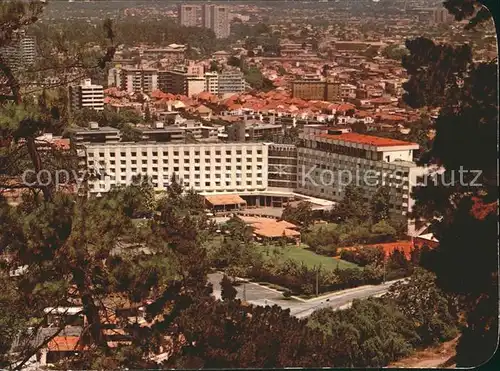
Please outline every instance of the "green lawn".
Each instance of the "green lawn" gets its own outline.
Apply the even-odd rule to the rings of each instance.
[[[352,268],[357,268],[359,267],[355,264],[335,258],[317,254],[303,247],[298,247],[294,245],[290,245],[285,247],[267,246],[259,245],[258,247],[262,252],[265,258],[267,256],[266,252],[267,250],[271,254],[273,249],[278,249],[282,251],[282,260],[292,259],[296,261],[305,263],[308,267],[312,267],[321,265],[322,268],[326,270],[334,270],[337,266],[341,269]]]
[[[322,224],[324,223],[319,223],[311,226],[310,229],[312,232],[316,232],[319,230],[327,231],[329,230],[333,230],[337,228],[337,224],[335,223],[328,223]]]

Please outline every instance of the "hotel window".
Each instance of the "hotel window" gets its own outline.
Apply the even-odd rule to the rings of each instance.
[[[132,168],[131,170],[134,174],[137,170],[137,168]]]
[[[236,153],[237,155],[241,155],[242,153],[242,151],[241,150],[237,150]]]
[[[206,156],[210,156],[210,151],[208,150],[206,150],[205,153]]]
[[[94,157],[94,154],[92,153],[88,153],[88,157]]]
[[[168,167],[164,167],[163,170],[163,172],[168,172]]]
[[[168,151],[163,151],[163,155],[164,157],[168,157]]]
[[[252,154],[252,150],[248,150],[246,151],[247,155],[251,155]]]
[[[152,152],[152,156],[157,157],[158,156],[158,152]]]
[[[200,154],[200,152],[199,151],[195,151],[195,154],[194,152],[195,156],[199,156]]]
[[[110,165],[115,165],[115,161],[114,160],[110,160]]]
[[[206,168],[205,166],[205,171],[210,171],[210,167],[208,165]]]
[[[126,153],[125,152],[121,152],[120,155],[122,157],[126,157]]]
[[[222,151],[218,150],[215,152],[217,153],[215,154],[220,156],[221,154],[221,152]]]
[[[210,182],[205,182],[205,186],[208,187],[210,186]]]
[[[188,167],[184,167],[184,170],[185,172],[189,172],[190,168]]]
[[[114,152],[110,152],[110,157],[115,157],[115,153]]]
[[[200,167],[198,166],[197,166],[193,169],[196,171],[200,171]]]
[[[231,155],[231,150],[226,150],[226,155]]]
[[[142,164],[147,164],[147,160],[142,160]]]
[[[260,150],[257,150],[257,154],[260,154],[258,155],[262,154],[262,150],[258,149]]]
[[[135,164],[138,162],[135,160],[131,160],[131,164]]]
[[[135,152],[131,152],[131,156],[134,157],[136,156],[136,152],[134,151]]]
[[[142,156],[147,156],[147,152],[143,151],[142,154]]]
[[[179,152],[178,151],[174,151],[173,154],[174,156],[178,156],[179,154]]]
[[[184,156],[189,156],[189,151],[184,151]]]

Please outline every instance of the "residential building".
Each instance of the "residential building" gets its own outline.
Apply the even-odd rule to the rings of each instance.
[[[181,66],[167,71],[160,71],[159,76],[159,89],[168,93],[185,95],[190,97],[205,91],[206,85],[205,77],[199,72],[198,67],[192,66]]]
[[[89,180],[89,190],[91,194],[107,192],[113,187],[130,184],[133,176],[140,173],[149,175],[156,190],[164,190],[174,173],[185,186],[199,192],[211,193],[255,192],[264,190],[268,187],[267,172],[268,145],[261,143],[216,143],[194,144],[152,143],[143,142],[133,143],[121,143],[90,143],[85,145],[86,163],[89,169],[106,170],[106,174],[97,179]]]
[[[108,74],[108,87],[116,87],[120,88],[122,86],[121,79],[121,69],[116,67],[114,67],[109,69]]]
[[[454,18],[444,6],[443,6],[433,9],[432,15],[432,19],[434,24],[449,23],[453,22]]]
[[[341,84],[336,82],[327,81],[309,80],[300,80],[296,80],[292,82],[292,95],[295,99],[295,97],[306,100],[311,100],[334,101],[341,99],[342,93]]]
[[[33,36],[24,36],[20,38],[19,44],[20,52],[22,63],[26,65],[31,65],[35,62],[36,54],[37,56],[36,47],[36,38]]]
[[[70,102],[72,110],[87,109],[92,109],[100,111],[104,109],[104,93],[103,86],[101,85],[92,84],[91,79],[84,79],[80,85],[70,86]]]
[[[182,62],[185,58],[186,46],[184,45],[172,44],[165,48],[158,48],[146,49],[142,51],[142,56],[146,59],[165,59],[173,63],[177,62]]]
[[[143,68],[123,67],[121,70],[120,80],[121,84],[121,89],[130,93],[136,93],[141,92],[146,93],[150,93],[158,89],[158,78],[159,72],[157,69],[147,68]]]
[[[245,117],[243,120],[234,123],[228,128],[227,135],[227,139],[230,141],[253,141],[266,140],[271,141],[274,135],[283,135],[283,129],[282,125],[269,123],[264,123],[259,120],[250,120]]]
[[[202,7],[202,27],[207,28],[211,28],[211,10],[212,4],[204,4]]]
[[[229,7],[226,6],[212,5],[210,9],[210,27],[214,32],[217,38],[225,38],[229,37],[230,31],[230,14]]]
[[[308,54],[312,52],[312,45],[310,44],[304,43],[306,44],[298,43],[284,43],[280,44],[280,56],[285,57],[294,57],[299,56],[304,54]]]
[[[15,34],[12,42],[8,45],[0,48],[0,53],[4,59],[9,65],[13,70],[23,69],[32,65],[35,61],[37,53],[36,52],[36,38],[33,36],[27,36],[24,34]]]
[[[413,151],[419,148],[418,144],[397,140],[353,133],[348,129],[342,130],[325,127],[305,127],[303,133],[299,135],[302,143],[297,150],[298,161],[297,180],[297,191],[310,196],[339,201],[343,199],[346,186],[353,185],[362,188],[366,202],[383,185],[389,186],[391,198],[390,211],[395,215],[407,215],[413,205],[410,194],[413,185],[417,184],[417,177],[424,175],[424,168],[418,167],[413,161]]]
[[[246,91],[246,84],[245,80],[244,75],[241,71],[237,70],[223,70],[218,76],[218,94],[227,94],[240,93]]]
[[[194,27],[198,26],[197,17],[198,6],[187,4],[179,4],[178,9],[178,19],[179,25],[189,27]]]
[[[218,95],[219,91],[219,83],[218,78],[219,80],[218,73],[216,72],[206,72],[205,75],[205,91],[207,91],[212,94]]]
[[[185,129],[174,126],[167,126],[162,122],[156,122],[151,126],[137,126],[132,129],[134,131],[138,134],[138,139],[141,141],[153,142],[170,143],[180,143],[184,142],[185,138]]]
[[[341,84],[340,87],[340,98],[343,99],[352,99],[356,98],[356,86],[349,84]]]
[[[67,130],[65,136],[70,138],[72,144],[76,145],[80,145],[84,143],[112,143],[119,142],[121,138],[121,134],[119,130],[115,128],[111,127],[100,127],[97,122],[89,122],[88,127],[72,127]]]

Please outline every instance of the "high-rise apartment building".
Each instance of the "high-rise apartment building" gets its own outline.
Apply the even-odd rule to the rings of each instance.
[[[189,27],[194,27],[198,26],[197,17],[198,6],[186,4],[179,4],[178,9],[178,15],[179,25]]]
[[[91,79],[84,79],[80,85],[70,86],[70,95],[71,109],[75,110],[87,108],[87,109],[102,110],[104,109],[104,93],[103,86],[101,85],[92,84]]]
[[[121,85],[121,89],[130,93],[137,92],[150,93],[158,89],[158,76],[159,72],[157,69],[147,68],[143,68],[123,67],[121,70],[120,81]]]
[[[206,4],[202,6],[202,27],[207,28],[211,28],[211,10],[212,4]]]
[[[23,34],[14,35],[14,39],[11,44],[0,49],[0,53],[4,59],[9,65],[13,70],[22,69],[31,66],[35,62],[37,53],[36,52],[36,38],[33,36],[27,36]]]
[[[205,91],[206,87],[205,76],[204,78],[202,71],[198,70],[198,66],[191,64],[187,66],[178,66],[170,70],[159,72],[159,89],[164,92],[175,94],[182,94],[190,97]]]
[[[246,87],[246,83],[244,75],[241,71],[237,70],[223,70],[218,76],[218,94],[240,93],[245,91]]]
[[[210,5],[210,27],[214,32],[217,38],[225,38],[229,37],[230,31],[230,14],[229,7],[225,6],[215,5]],[[206,9],[204,6],[204,10]],[[206,19],[205,17],[202,18]]]
[[[205,75],[205,91],[209,92],[209,93],[217,95],[219,92],[218,73],[216,72],[206,72]]]

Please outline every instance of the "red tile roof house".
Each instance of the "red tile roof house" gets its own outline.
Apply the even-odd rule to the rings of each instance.
[[[81,352],[86,350],[86,348],[81,342],[79,336],[56,336],[48,342],[46,346],[41,350],[40,365],[44,366],[48,364],[53,364],[58,362],[67,357],[70,357]]]

